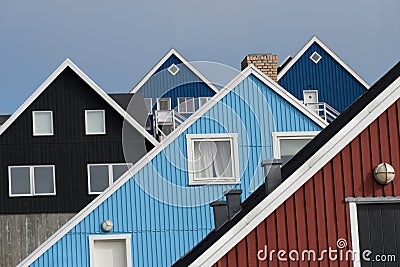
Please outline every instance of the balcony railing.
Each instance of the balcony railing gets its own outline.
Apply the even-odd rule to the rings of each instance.
[[[307,106],[316,113],[327,122],[330,123],[338,117],[341,114],[328,104],[324,102],[320,102],[316,103],[306,103],[306,107]]]
[[[155,129],[154,134],[160,139],[167,136],[168,134],[174,130],[187,119],[185,117],[179,113],[174,110],[157,110],[155,111],[154,112],[154,125],[153,123]]]

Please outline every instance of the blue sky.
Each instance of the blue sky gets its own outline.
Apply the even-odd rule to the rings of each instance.
[[[400,59],[400,0],[373,1],[355,0],[320,1],[316,0],[293,0],[277,1],[255,0],[246,1],[226,0],[212,1],[208,0],[196,1],[184,0],[156,1],[112,1],[96,0],[78,1],[74,0],[64,1],[45,0],[25,1],[1,0],[0,5],[0,57],[0,114],[9,114],[15,111],[34,91],[68,56],[88,75],[107,92],[128,92],[172,46],[190,61],[210,61],[222,63],[237,68],[247,53],[270,52],[278,55],[281,62],[288,55],[294,55],[315,34],[371,85]]]

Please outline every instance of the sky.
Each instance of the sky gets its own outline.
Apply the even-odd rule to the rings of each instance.
[[[153,66],[159,61],[170,48],[174,47],[189,61],[208,61],[221,63],[239,69],[240,63],[248,53],[277,53],[281,62],[289,55],[294,56],[312,36],[316,35],[367,82],[372,84],[400,60],[400,0],[340,0],[332,1],[310,0],[284,0],[280,1],[260,0],[239,1],[235,0],[200,0],[136,1],[72,0],[67,1],[47,0],[24,1],[18,0],[0,0],[0,114],[11,114],[34,92],[65,59],[69,58],[102,88],[109,93],[130,91]]]

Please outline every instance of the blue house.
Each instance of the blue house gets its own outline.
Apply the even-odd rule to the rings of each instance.
[[[140,93],[144,95],[147,109],[148,109],[149,118],[146,129],[155,135],[159,139],[169,134],[187,118],[219,91],[216,86],[212,83],[190,63],[174,49],[171,49],[146,75],[132,90],[131,93]]]
[[[188,119],[98,197],[32,253],[18,266],[169,266],[191,249],[214,229],[212,210],[209,205],[212,201],[222,198],[225,190],[239,188],[243,190],[242,199],[247,198],[264,180],[264,171],[261,166],[262,159],[291,156],[328,124],[323,119],[253,66],[249,66],[208,101]]]
[[[297,54],[294,58],[288,57],[282,64],[278,71],[278,83],[297,98],[303,101],[322,116],[330,121],[351,104],[369,88],[368,82],[366,82],[318,38],[315,35]]]

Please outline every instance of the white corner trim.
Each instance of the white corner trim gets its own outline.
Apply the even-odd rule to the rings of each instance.
[[[215,85],[208,80],[204,75],[191,64],[177,51],[173,48],[169,50],[165,55],[144,77],[131,91],[131,93],[135,93],[152,77],[165,61],[173,55],[174,55],[191,71],[201,80],[205,83],[216,93],[220,92],[219,91],[215,86]]]
[[[307,131],[305,132],[272,132],[273,149],[274,157],[275,158],[280,159],[281,157],[280,144],[280,140],[285,139],[297,139],[295,140],[302,139],[308,139],[310,140],[320,133],[319,131]]]
[[[325,52],[326,52],[333,58],[343,67],[357,80],[366,88],[369,89],[370,85],[363,79],[353,70],[327,46],[320,40],[315,36],[313,36],[310,40],[296,55],[279,73],[277,78],[278,82],[286,73],[300,58],[308,49],[314,42],[316,43],[323,48]]]
[[[190,266],[211,266],[216,262],[254,229],[277,208],[303,185],[319,170],[347,145],[391,105],[400,98],[400,76],[371,102],[347,124],[341,129],[324,145],[300,167],[270,194],[255,207],[240,221],[193,262]]]
[[[159,143],[156,139],[152,136],[135,120],[121,107],[92,80],[81,70],[69,59],[67,58],[39,87],[10,117],[0,128],[0,135],[2,135],[7,128],[25,111],[42,92],[46,90],[51,83],[60,75],[65,68],[69,67],[82,79],[99,95],[112,107],[126,120],[140,133],[146,138],[155,146]]]
[[[127,267],[132,267],[132,262],[131,241],[131,235],[129,234],[115,234],[111,235],[107,234],[105,235],[90,235],[89,237],[89,241],[90,261],[90,267],[95,266],[94,251],[94,242],[100,240],[124,240],[125,242],[126,256]]]
[[[355,258],[353,258],[353,266],[356,267],[361,267],[360,256],[359,237],[358,220],[357,209],[357,205],[354,201],[349,203],[350,221],[350,229],[351,233],[352,251],[356,252]]]

